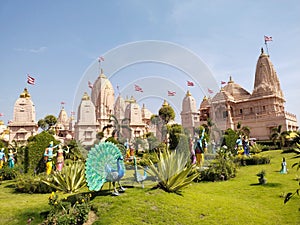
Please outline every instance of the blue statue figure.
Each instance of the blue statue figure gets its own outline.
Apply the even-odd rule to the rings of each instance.
[[[9,168],[14,168],[15,162],[15,160],[14,155],[18,152],[14,152],[11,150],[9,150],[8,157],[8,164]]]
[[[53,142],[52,140],[49,144],[49,146],[45,149],[44,156],[44,160],[46,164],[46,174],[49,175],[51,173],[52,169],[52,165],[53,157],[57,154],[53,154],[53,150],[58,147],[58,145],[54,146],[53,147]]]
[[[249,151],[249,141],[246,135],[243,140],[243,144],[244,154],[248,156],[250,152]]]
[[[201,167],[203,165],[204,161],[204,153],[203,142],[205,130],[204,128],[202,131],[202,133],[200,137],[197,141],[195,146],[196,162],[199,167]]]
[[[0,152],[0,170],[2,168],[4,163],[6,159],[4,149],[3,147]]]
[[[283,159],[284,160],[282,160],[280,173],[282,174],[286,174],[287,172],[287,164],[284,156]]]

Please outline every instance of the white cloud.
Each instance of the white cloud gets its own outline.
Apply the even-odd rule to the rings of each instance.
[[[23,48],[14,48],[15,51],[25,52],[34,53],[40,53],[45,52],[48,48],[44,46],[37,48],[29,48],[31,49]]]

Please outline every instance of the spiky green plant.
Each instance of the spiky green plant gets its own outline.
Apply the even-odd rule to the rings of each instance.
[[[183,152],[177,152],[176,150],[172,151],[165,150],[161,152],[160,151],[159,155],[155,154],[158,160],[157,166],[150,160],[148,165],[150,170],[149,173],[157,177],[158,181],[158,187],[168,192],[172,192],[180,194],[182,188],[188,185],[198,176],[198,172],[196,170],[196,165],[191,165],[188,161],[189,158],[187,153]]]
[[[86,186],[85,176],[84,163],[80,162],[74,162],[64,166],[63,170],[60,172],[56,172],[43,181],[43,182],[57,190],[62,191],[66,193],[73,193],[78,191],[82,188]]]

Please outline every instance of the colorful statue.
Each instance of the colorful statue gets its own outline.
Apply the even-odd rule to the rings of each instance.
[[[0,152],[0,170],[2,168],[4,163],[6,160],[4,149],[3,147]]]
[[[203,165],[204,161],[204,151],[203,142],[205,130],[204,128],[202,131],[202,133],[200,137],[197,141],[195,146],[196,160],[198,166],[201,167]]]
[[[9,168],[14,168],[15,162],[15,160],[14,155],[18,153],[16,152],[11,151],[13,150],[9,150],[8,157],[8,164]]]
[[[46,164],[46,174],[49,175],[51,173],[52,169],[52,165],[53,157],[55,156],[53,152],[54,148],[56,148],[59,146],[53,146],[53,142],[52,140],[49,144],[49,146],[45,149],[44,156],[44,160]]]
[[[67,153],[65,154],[69,153],[69,148],[67,145],[67,150],[63,149],[61,144],[59,144],[59,147],[56,154],[55,155],[57,156],[56,161],[56,170],[58,171],[62,171],[62,170],[64,163],[64,153]]]
[[[126,139],[126,143],[125,141],[124,145],[126,149],[126,160],[129,160],[130,158],[130,145],[128,139]]]
[[[196,164],[196,157],[195,150],[193,144],[193,140],[194,139],[190,138],[189,149],[190,147],[190,153],[191,157],[190,155],[191,159],[191,164]]]
[[[283,159],[284,160],[282,160],[280,173],[282,174],[286,174],[287,172],[287,164],[284,156]]]
[[[125,175],[125,167],[122,154],[116,145],[110,142],[102,142],[92,147],[88,154],[85,165],[85,171],[86,179],[89,190],[94,191],[99,191],[102,187],[105,182],[109,182],[113,184],[114,190],[112,194],[115,195],[119,195],[119,192],[124,192],[125,190],[120,183],[121,178]],[[118,191],[116,187],[116,183],[120,186]]]
[[[237,154],[240,155],[244,153],[243,144],[243,140],[242,142],[241,134],[236,141]]]
[[[245,155],[249,155],[250,151],[249,153],[249,141],[246,135],[243,140],[243,145],[244,153]]]

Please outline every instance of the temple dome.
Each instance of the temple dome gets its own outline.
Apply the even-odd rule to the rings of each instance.
[[[234,83],[231,76],[230,75],[230,79],[228,83],[223,88],[223,89],[227,95],[229,94],[235,99],[233,100],[237,100],[248,99],[249,98],[251,94],[246,90],[243,88],[238,84]]]

